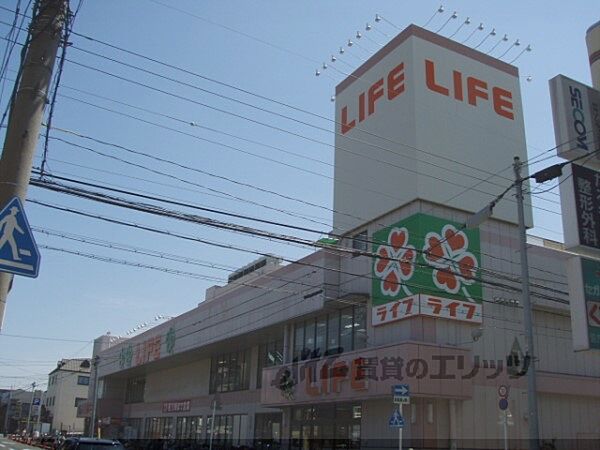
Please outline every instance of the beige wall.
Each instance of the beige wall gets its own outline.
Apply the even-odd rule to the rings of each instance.
[[[53,418],[51,426],[53,430],[64,430],[78,432],[84,432],[84,418],[77,418],[77,410],[75,403],[75,398],[87,398],[88,394],[88,385],[77,385],[78,376],[84,376],[89,377],[89,373],[76,372],[58,371],[51,376],[56,375],[56,383],[48,386],[46,398],[50,398],[54,397],[54,405],[48,407],[52,414]]]

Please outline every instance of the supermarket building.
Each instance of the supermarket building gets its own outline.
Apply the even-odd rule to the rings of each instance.
[[[514,199],[507,197],[496,205],[493,217],[472,230],[461,225],[512,183],[512,157],[527,159],[518,72],[513,66],[418,27],[410,25],[338,86],[336,94],[336,142],[333,227],[341,248],[323,248],[287,266],[268,256],[233,273],[227,286],[209,288],[205,300],[194,309],[133,338],[111,345],[107,337],[98,338],[93,356],[99,355],[97,415],[104,435],[135,439],[169,439],[208,442],[212,433],[214,448],[248,445],[257,448],[398,448],[398,429],[387,424],[395,408],[391,392],[394,385],[408,384],[411,404],[403,406],[405,448],[503,449],[503,417],[512,449],[528,448],[527,364],[536,364],[540,437],[564,449],[598,448],[600,437],[600,359],[597,351],[573,352],[566,262],[571,256],[560,243],[530,237],[528,249],[535,334],[535,361],[526,358],[521,299],[519,240]],[[531,224],[531,208],[526,209],[526,221]],[[505,398],[507,409],[499,409],[500,400]]]

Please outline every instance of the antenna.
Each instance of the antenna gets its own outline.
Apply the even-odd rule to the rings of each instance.
[[[497,48],[500,43],[508,41],[508,36],[509,35],[505,34],[504,35],[497,43],[493,45],[491,49],[487,52],[485,53],[489,55],[491,53]]]
[[[461,30],[463,26],[468,25],[471,23],[470,17],[467,17],[465,21],[458,27],[456,31],[449,36],[448,37],[448,38],[452,38],[454,36]]]
[[[384,17],[379,14],[376,14],[375,17],[375,21],[378,22],[383,21],[387,23],[398,30],[400,30],[400,28],[396,25]]]
[[[478,27],[477,27],[460,43],[465,43],[478,31],[482,31],[484,28],[484,26],[482,22],[481,22]]]
[[[496,36],[497,33],[495,28],[493,28],[488,35],[486,35],[482,41],[476,46],[473,48],[475,49],[479,48],[490,36]]]
[[[443,13],[445,10],[444,6],[442,5],[440,5],[436,11],[434,13],[422,26],[424,28],[435,18],[437,14]]]
[[[506,55],[513,47],[517,47],[520,46],[520,42],[518,38],[514,43],[505,50],[498,58],[499,59]]]
[[[518,59],[526,52],[531,52],[532,50],[532,48],[530,44],[528,44],[518,55],[509,62],[511,64],[515,62]],[[527,81],[531,81],[529,78]],[[527,77],[530,78],[532,77]]]
[[[457,12],[455,11],[454,11],[451,16],[447,19],[439,29],[434,32],[438,33],[441,32],[445,27],[452,19],[456,19],[458,16]]]

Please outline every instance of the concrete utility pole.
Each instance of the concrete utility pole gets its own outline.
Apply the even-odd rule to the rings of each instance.
[[[12,393],[13,389],[13,385],[12,384],[9,393],[7,407],[5,416],[4,431],[5,434],[9,434],[8,430],[9,424],[9,414],[11,410]]]
[[[34,430],[34,431],[37,430],[40,434],[41,436],[41,419],[42,409],[44,402],[45,393],[43,392],[42,391],[37,417],[36,424]]]
[[[518,210],[520,254],[522,289],[522,301],[524,312],[524,329],[526,341],[526,354],[529,358],[529,364],[527,372],[528,400],[529,450],[539,450],[539,434],[537,400],[536,373],[535,368],[533,327],[532,314],[532,307],[530,301],[528,260],[527,253],[526,234],[526,230],[524,218],[523,197],[523,179],[521,176],[521,170],[522,164],[519,158],[515,156],[513,166],[515,174],[515,182]]]
[[[35,396],[35,391],[36,383],[34,382],[31,384],[32,388],[32,394],[28,414],[25,431],[26,429],[26,431],[27,436],[29,433],[29,428],[31,416],[32,408]]]
[[[0,209],[13,197],[18,196],[24,204],[30,177],[32,163],[39,134],[57,52],[61,39],[67,12],[68,0],[37,0],[30,31],[30,39],[23,64],[21,77],[11,106],[3,150],[0,162]],[[7,298],[12,282],[12,275],[4,272],[0,272],[0,330],[2,327]]]
[[[94,438],[96,427],[96,411],[97,407],[98,387],[98,368],[100,356],[96,355],[93,362],[94,374],[93,398],[92,409],[90,424],[90,431],[89,435]]]

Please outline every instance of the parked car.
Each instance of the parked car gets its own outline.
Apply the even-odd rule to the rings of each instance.
[[[117,440],[82,437],[69,437],[62,442],[58,448],[58,450],[125,450],[124,446]]]

